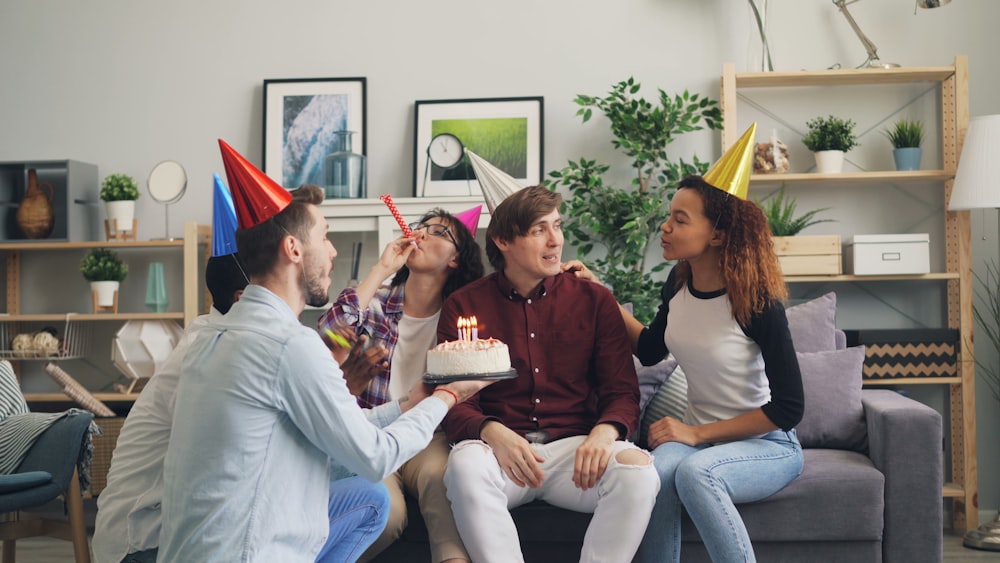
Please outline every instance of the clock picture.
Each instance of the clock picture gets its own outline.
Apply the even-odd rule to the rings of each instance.
[[[464,147],[459,138],[452,134],[448,133],[443,133],[437,135],[431,139],[427,149],[428,157],[433,164],[444,169],[451,169],[458,165],[461,161],[464,154]]]

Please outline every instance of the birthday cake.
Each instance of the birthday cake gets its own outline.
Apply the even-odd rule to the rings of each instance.
[[[483,339],[450,341],[441,343],[427,352],[427,372],[436,376],[452,376],[481,374],[504,373],[512,371],[508,346],[497,339]]]

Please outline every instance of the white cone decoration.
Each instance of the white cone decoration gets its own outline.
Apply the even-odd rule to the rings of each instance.
[[[514,178],[466,148],[465,154],[467,154],[478,181],[484,197],[485,202],[491,215],[495,209],[506,197],[523,188]]]

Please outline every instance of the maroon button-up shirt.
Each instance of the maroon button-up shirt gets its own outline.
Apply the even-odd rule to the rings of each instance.
[[[518,378],[496,382],[449,412],[442,424],[449,440],[479,439],[482,426],[489,420],[496,420],[523,436],[528,432],[544,430],[554,439],[587,434],[599,423],[615,423],[624,438],[632,434],[639,422],[639,390],[626,329],[614,297],[602,285],[562,274],[547,279],[529,296],[520,296],[502,273],[494,273],[454,292],[444,303],[438,327],[439,341],[457,340],[456,317],[477,316],[479,338],[498,338],[509,346],[513,366],[518,372]]]

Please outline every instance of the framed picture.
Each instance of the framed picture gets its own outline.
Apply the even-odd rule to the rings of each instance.
[[[263,85],[263,171],[284,187],[293,189],[305,183],[324,186],[323,164],[326,156],[339,150],[349,150],[362,154],[366,154],[366,77],[349,78],[265,79]],[[341,131],[352,131],[354,135],[334,135]],[[345,149],[338,145],[345,143],[351,146]]]
[[[468,158],[462,158],[457,161],[437,158],[429,153],[433,139],[447,139],[454,145],[460,144],[511,176],[524,186],[541,183],[543,162],[543,97],[534,97],[440,100],[418,100],[415,104],[414,196],[463,196],[481,193]]]

